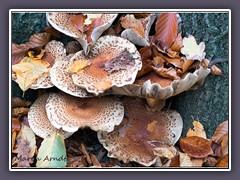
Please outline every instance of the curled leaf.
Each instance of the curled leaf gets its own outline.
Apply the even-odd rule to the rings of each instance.
[[[26,52],[28,51],[29,47],[25,44],[17,45],[19,44],[12,43],[12,65],[19,63],[23,58],[24,57]]]
[[[28,47],[33,49],[36,48],[41,48],[47,44],[50,40],[50,35],[51,37],[50,33],[46,33],[46,32],[44,33],[37,33],[32,35],[27,43],[27,45]]]
[[[206,139],[206,133],[203,126],[200,122],[196,121],[193,121],[193,130],[191,129],[189,129],[186,136],[188,137],[192,136],[196,136],[201,137],[205,139]]]
[[[211,154],[212,154],[211,144],[210,141],[207,140],[201,137],[195,136],[190,136],[192,137],[181,138],[180,141],[180,146],[182,150],[190,156],[192,157],[199,158],[203,158]]]
[[[153,67],[153,70],[159,75],[163,77],[165,77],[175,80],[179,80],[180,78],[177,74],[175,69],[171,67],[167,69],[168,68],[164,68],[160,67],[160,68]]]

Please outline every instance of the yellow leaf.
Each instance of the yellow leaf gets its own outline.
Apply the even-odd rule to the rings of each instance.
[[[12,66],[12,70],[14,74],[15,72],[16,81],[19,85],[22,90],[25,91],[33,84],[35,83],[37,79],[44,75],[44,74],[49,73],[49,68],[48,68],[50,64],[48,62],[41,60],[39,60],[37,56],[37,59],[36,57],[34,58],[30,52],[29,55],[31,57],[24,57],[19,63]],[[41,57],[40,55],[39,57]]]
[[[206,139],[206,135],[203,125],[199,122],[197,121],[193,121],[193,130],[191,129],[189,129],[186,136],[188,137],[192,136],[196,136],[201,137]]]
[[[86,60],[76,60],[78,61],[74,61],[71,66],[67,69],[67,72],[72,74],[73,73],[78,73],[83,71],[83,69],[91,64],[91,62]]]

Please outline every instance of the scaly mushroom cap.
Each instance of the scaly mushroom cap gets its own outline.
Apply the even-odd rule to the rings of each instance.
[[[41,96],[32,104],[28,113],[28,121],[31,128],[34,132],[37,135],[42,138],[44,138],[48,136],[51,132],[55,131],[60,133],[63,137],[63,138],[67,138],[72,135],[72,133],[57,129],[51,124],[47,116],[46,110],[45,107],[49,94],[45,94]]]
[[[145,18],[144,17],[142,24],[143,24],[145,37],[142,37],[135,31],[131,29],[127,29],[125,30],[121,33],[121,37],[122,37],[129,40],[130,41],[134,44],[141,46],[148,46],[150,45],[149,40],[149,33],[152,25],[156,17],[156,14],[148,14],[150,15]]]
[[[174,96],[183,92],[191,89],[195,89],[203,84],[204,81],[207,76],[210,72],[210,69],[205,69],[207,68],[200,67],[200,68],[194,71],[194,73],[188,73],[183,79],[177,80],[173,80],[173,81],[169,79],[163,78],[154,73],[152,73],[138,80],[133,84],[127,85],[123,87],[113,87],[111,93],[114,94],[118,94],[130,96],[137,96],[143,98],[164,99]]]
[[[114,86],[120,87],[128,84],[132,84],[135,80],[137,73],[142,67],[141,57],[134,44],[133,44],[127,40],[120,37],[107,35],[100,38],[98,40],[92,47],[90,53],[86,56],[83,51],[78,52],[73,56],[71,60],[89,61],[91,64],[83,69],[83,71],[72,75],[73,82],[77,85],[84,88],[89,92],[93,93],[97,95]]]
[[[63,43],[60,42],[55,40],[51,40],[53,41],[48,42],[45,47],[44,50],[45,50],[45,54],[42,59],[42,60],[46,60],[50,65],[51,68],[55,62],[56,58],[58,58],[66,56],[66,51],[64,47]],[[47,74],[45,74],[41,77],[37,79],[36,83],[32,84],[30,88],[33,89],[46,88],[50,88],[54,86],[54,85],[51,80],[49,73]]]
[[[50,95],[47,101],[46,108],[48,117],[53,125],[57,128],[61,128],[67,131],[72,132],[76,131],[80,128],[89,127],[95,131],[101,130],[109,132],[113,130],[115,125],[119,125],[123,119],[124,111],[122,103],[116,99],[111,97],[104,97],[98,98],[100,97],[90,98],[85,99],[74,97],[66,94],[62,93],[56,93]]]
[[[125,115],[124,119],[120,125],[116,127],[114,131],[109,133],[100,131],[98,133],[98,138],[101,144],[103,144],[104,148],[108,150],[108,156],[121,160],[125,163],[128,163],[130,161],[134,161],[146,166],[149,166],[156,162],[157,158],[154,154],[153,150],[156,148],[161,147],[168,145],[174,145],[180,137],[182,130],[183,124],[181,116],[177,112],[172,110],[164,111],[153,112],[149,111],[145,108],[143,100],[139,99],[124,102]]]
[[[78,86],[74,84],[72,78],[70,74],[66,72],[66,69],[71,65],[72,61],[71,59],[73,55],[71,54],[65,57],[56,59],[56,61],[53,67],[51,68],[50,73],[51,80],[54,85],[62,91],[71,95],[84,98],[85,97],[92,97],[93,95],[87,92],[85,89]]]
[[[70,19],[70,14],[68,13],[48,12],[46,15],[48,21],[54,28],[70,37],[75,38],[82,46],[85,53],[88,54],[89,50],[90,50],[89,45],[84,34],[78,30],[74,24]],[[102,25],[99,26],[94,29],[91,35],[92,42],[90,43],[94,43],[101,35],[106,29],[108,29],[116,18],[118,14],[108,14],[104,13],[101,17]]]

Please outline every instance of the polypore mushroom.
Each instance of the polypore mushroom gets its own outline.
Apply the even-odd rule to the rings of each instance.
[[[78,130],[78,128],[90,127],[92,130],[96,131],[101,130],[109,132],[113,130],[115,125],[119,125],[123,119],[124,111],[123,106],[121,102],[114,98],[109,97],[81,98],[75,97],[62,93],[56,93],[50,95],[47,101],[46,108],[48,117],[53,125],[57,128],[61,128],[66,131],[73,132]]]
[[[105,30],[109,28],[117,16],[119,14],[110,14],[104,13],[99,15],[99,13],[97,16],[100,20],[101,23],[96,27],[92,30],[91,35],[90,33],[91,42],[88,41],[88,38],[85,33],[80,30],[80,29],[84,29],[84,26],[91,26],[92,19],[94,19],[94,14],[82,14],[87,17],[82,24],[79,25],[78,20],[75,24],[73,20],[72,22],[71,16],[74,16],[74,14],[66,13],[50,12],[46,13],[46,14],[48,22],[56,29],[61,32],[67,35],[76,39],[82,46],[85,53],[88,54],[88,53],[90,49],[89,44],[96,42],[96,41],[101,35]],[[90,20],[90,25],[89,23]]]
[[[41,96],[32,104],[32,105],[29,110],[28,115],[28,119],[29,125],[36,135],[37,135],[42,138],[44,138],[48,136],[51,132],[56,131],[60,133],[63,137],[63,138],[67,138],[73,134],[70,132],[66,132],[62,130],[56,129],[50,122],[47,116],[46,110],[45,107],[47,100],[50,94],[45,94]]]
[[[97,95],[114,86],[120,87],[128,84],[132,84],[135,80],[137,73],[142,67],[141,57],[134,44],[123,38],[114,36],[107,35],[100,38],[97,41],[92,47],[92,48],[88,55],[86,56],[83,51],[76,53],[72,58],[73,63],[72,67],[75,68],[75,64],[79,63],[81,65],[87,63],[86,67],[81,67],[79,72],[75,71],[71,72],[73,81],[77,85],[85,89],[89,92]]]
[[[149,33],[152,25],[156,17],[156,14],[149,14],[147,17],[138,19],[142,25],[143,33],[142,35],[137,31],[133,28],[131,28],[131,25],[131,24],[124,26],[126,27],[130,27],[130,28],[126,28],[121,34],[121,38],[122,37],[126,39],[127,39],[133,43],[140,46],[148,46],[150,45],[149,40]],[[122,18],[122,24],[125,19],[126,19],[127,23],[131,23],[132,21],[131,19],[135,20],[134,15],[127,15],[127,16]]]
[[[125,163],[132,161],[137,162],[145,166],[149,166],[156,162],[157,158],[153,151],[156,148],[174,145],[180,137],[182,130],[183,124],[181,116],[177,112],[173,110],[153,112],[146,109],[144,105],[144,101],[140,99],[132,99],[124,102],[125,115],[124,119],[120,125],[116,127],[114,131],[109,133],[101,131],[98,132],[98,138],[101,144],[103,144],[104,148],[108,150],[108,156],[121,160]]]

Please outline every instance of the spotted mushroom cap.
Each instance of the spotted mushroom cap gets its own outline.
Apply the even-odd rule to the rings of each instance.
[[[71,57],[74,55],[72,54],[69,55],[62,58],[58,58],[55,63],[53,67],[51,68],[50,73],[51,80],[54,85],[62,91],[73,96],[82,97],[82,98],[87,97],[92,97],[93,95],[87,92],[85,89],[78,86],[74,84],[72,78],[70,74],[66,72],[66,70],[70,65],[72,62]]]
[[[177,80],[172,80],[161,77],[154,73],[150,73],[150,74],[140,79],[135,81],[134,84],[127,85],[122,87],[114,87],[110,90],[112,94],[117,94],[131,96],[137,96],[143,98],[164,99],[174,96],[183,92],[191,89],[195,89],[203,84],[204,81],[207,76],[210,72],[210,69],[209,69],[201,67],[200,68],[196,70],[192,73],[188,73],[183,79]]]
[[[49,12],[45,14],[47,15],[46,16],[48,21],[54,28],[68,36],[75,38],[82,46],[85,53],[88,54],[89,50],[90,50],[89,45],[84,34],[78,30],[70,19],[70,15],[69,13]],[[104,31],[108,29],[116,18],[118,14],[111,14],[103,13],[101,17],[102,25],[95,28],[92,33],[91,35],[92,43],[94,43],[101,35]]]
[[[71,60],[90,61],[90,65],[84,68],[82,72],[72,74],[72,78],[74,83],[79,86],[85,88],[89,92],[98,95],[108,89],[114,86],[121,87],[128,84],[132,84],[135,80],[137,73],[142,67],[141,57],[134,44],[133,44],[127,40],[120,37],[107,35],[100,38],[97,41],[92,47],[92,48],[87,57],[82,50],[73,56]]]
[[[127,39],[133,43],[140,46],[148,46],[150,45],[149,40],[149,33],[152,25],[156,17],[156,14],[153,13],[151,14],[145,18],[144,19],[142,23],[144,28],[144,33],[145,37],[142,37],[135,31],[131,29],[126,29],[121,33],[121,37]]]
[[[47,137],[50,133],[54,131],[58,132],[62,135],[64,139],[67,138],[73,134],[70,132],[66,132],[62,130],[56,129],[50,122],[47,116],[46,110],[45,107],[49,95],[48,93],[39,97],[32,105],[28,113],[28,119],[29,125],[36,135],[37,135],[42,138],[43,138]]]
[[[106,97],[82,98],[75,97],[61,92],[62,93],[56,93],[50,95],[47,101],[46,108],[48,117],[53,125],[57,128],[61,128],[66,131],[73,132],[78,130],[78,128],[90,127],[92,130],[96,131],[101,130],[109,132],[113,130],[115,125],[119,125],[123,119],[124,111],[122,103],[116,99],[112,97]]]
[[[181,116],[177,112],[172,110],[164,111],[159,111],[155,112],[149,111],[145,108],[144,103],[141,99],[135,99],[124,102],[125,115],[124,119],[120,125],[116,127],[114,131],[109,133],[100,131],[98,133],[98,138],[101,144],[103,144],[104,148],[108,150],[108,156],[121,160],[125,163],[132,161],[137,162],[145,166],[149,166],[156,162],[157,158],[153,151],[156,148],[173,145],[175,144],[180,137],[182,130],[183,124]]]

